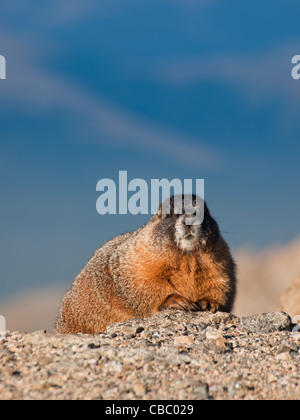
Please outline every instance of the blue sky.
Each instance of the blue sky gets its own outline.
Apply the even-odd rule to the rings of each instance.
[[[148,220],[143,216],[99,216],[96,212],[96,183],[101,178],[117,179],[119,170],[127,170],[130,179],[135,178],[204,178],[208,203],[230,245],[234,248],[246,245],[262,248],[277,243],[286,243],[299,235],[300,82],[291,78],[291,58],[300,52],[300,3],[294,0],[282,0],[242,2],[235,0],[156,0],[63,1],[53,0],[46,2],[13,0],[0,5],[0,53],[7,59],[7,80],[0,80],[0,157],[1,217],[0,297],[26,288],[59,283],[68,285],[97,247],[115,235],[134,229]]]

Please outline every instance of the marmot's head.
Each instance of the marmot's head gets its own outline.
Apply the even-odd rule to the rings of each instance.
[[[174,196],[162,202],[155,217],[158,222],[156,229],[157,234],[161,238],[168,239],[170,245],[174,246],[185,252],[189,253],[201,250],[214,243],[220,237],[220,232],[217,223],[212,217],[206,204],[201,198],[194,195],[184,195],[180,196]],[[199,215],[204,212],[204,218],[201,224],[199,224]]]

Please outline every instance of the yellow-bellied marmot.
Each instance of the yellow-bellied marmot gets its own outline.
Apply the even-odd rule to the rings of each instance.
[[[170,215],[163,215],[161,203],[158,213],[144,226],[133,232],[116,237],[97,250],[95,254],[83,269],[63,299],[56,323],[56,331],[63,334],[104,332],[109,325],[135,317],[148,317],[163,309],[172,308],[187,310],[206,310],[214,312],[218,310],[228,312],[232,310],[236,293],[236,284],[235,265],[228,246],[221,235],[216,221],[212,218],[206,204],[203,224],[196,226],[187,226],[186,219],[191,216],[184,211],[180,216],[174,210],[174,197],[172,197]],[[192,201],[196,204],[196,195]]]

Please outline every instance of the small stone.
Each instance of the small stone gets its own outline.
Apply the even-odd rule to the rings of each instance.
[[[123,333],[125,335],[135,335],[136,333],[136,328],[134,327],[127,326],[123,326],[119,328],[119,331]]]
[[[169,328],[165,330],[164,331],[165,336],[169,337],[175,335],[176,333],[177,332],[173,330]]]
[[[194,341],[194,336],[190,336],[192,335],[188,336],[181,336],[175,337],[174,341],[174,345],[177,346],[186,346],[192,344]]]
[[[144,385],[140,382],[136,382],[133,386],[133,390],[136,395],[140,397],[144,395],[146,393],[146,389]]]
[[[34,391],[38,391],[43,392],[48,390],[51,386],[52,385],[48,382],[41,382],[43,383],[33,384],[31,387],[32,390]]]
[[[216,346],[217,347],[223,348],[225,349],[228,342],[219,331],[213,331],[209,330],[206,334],[206,338],[207,340],[211,340]]]
[[[240,324],[243,329],[249,332],[259,333],[262,334],[266,334],[279,331],[291,331],[292,321],[288,314],[281,312],[272,312],[268,313],[241,318]]]
[[[293,353],[291,352],[297,353],[298,351],[298,346],[297,346],[293,344],[281,343],[276,352],[277,355],[283,353]]]
[[[35,359],[35,361],[36,361],[38,365],[46,366],[53,362],[53,359],[52,358],[47,356],[42,355]]]
[[[197,330],[200,331],[205,331],[207,329],[208,325],[204,323],[199,323],[201,324],[197,325]]]
[[[1,370],[1,371],[4,375],[9,376],[13,375],[14,371],[14,369],[10,367],[3,367]]]
[[[217,338],[215,342],[218,347],[225,348],[227,347],[227,340],[223,337],[222,336],[218,338],[218,340]]]
[[[178,353],[181,354],[188,353],[189,349],[185,346],[179,346],[178,349]]]
[[[291,348],[290,346],[284,343],[282,343],[278,348],[276,352],[276,354],[289,353],[290,353],[292,349]]]
[[[193,328],[196,328],[196,325],[192,323],[188,323],[187,325],[186,323],[186,329],[189,330]]]
[[[276,355],[276,359],[282,361],[287,361],[291,358],[290,353],[284,352],[285,353],[281,353]]]
[[[220,332],[209,329],[206,333],[206,339],[211,340],[216,340],[221,338],[221,337],[223,338],[222,334],[220,334]]]
[[[195,395],[197,400],[205,400],[209,398],[209,388],[208,384],[200,382],[199,382],[194,389],[194,393]]]

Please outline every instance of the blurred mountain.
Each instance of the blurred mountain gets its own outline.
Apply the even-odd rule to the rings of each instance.
[[[5,316],[7,330],[12,331],[17,331],[32,332],[38,330],[44,329],[50,332],[53,331],[56,315],[60,302],[67,288],[56,286],[33,289],[12,295],[11,297],[3,302],[0,302],[0,314]]]
[[[271,311],[275,309],[283,292],[289,287],[300,272],[300,238],[299,238],[284,246],[274,246],[260,252],[244,248],[239,250],[234,254],[238,265],[239,291],[235,311],[238,315],[243,316],[249,315],[254,313]]]
[[[277,307],[278,310],[286,312],[292,317],[299,317],[298,322],[300,319],[300,275],[294,282],[283,294],[280,299],[279,303]],[[298,320],[293,321],[296,323],[297,321]]]

